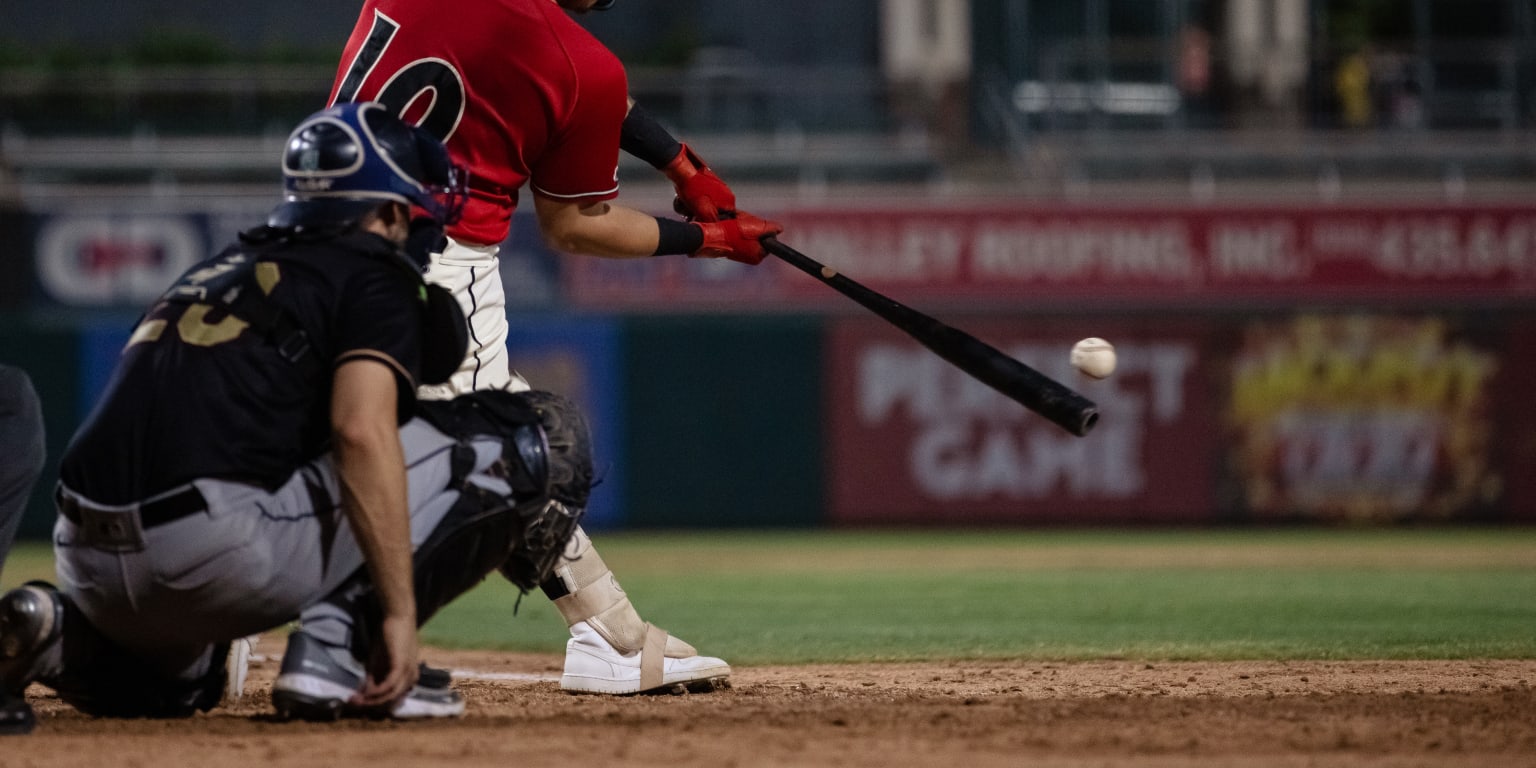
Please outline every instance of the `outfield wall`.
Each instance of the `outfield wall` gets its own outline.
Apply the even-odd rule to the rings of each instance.
[[[1536,345],[1536,209],[1521,207],[1180,208],[957,205],[948,210],[862,210],[851,202],[845,210],[785,209],[786,242],[919,309],[927,310],[1081,390],[1100,404],[1104,418],[1088,438],[1074,438],[973,381],[826,287],[774,260],[754,268],[725,261],[670,259],[618,262],[556,257],[540,245],[531,221],[521,217],[502,260],[513,313],[513,359],[534,382],[575,395],[593,415],[602,480],[592,510],[592,527],[1329,522],[1536,521],[1536,410],[1526,386]],[[0,213],[0,241],[13,244],[0,294],[0,361],[28,369],[44,398],[51,462],[30,507],[25,534],[45,534],[56,457],[96,396],[136,312],[178,272],[260,211],[168,208],[161,203],[107,201],[91,207]],[[1083,380],[1065,362],[1071,343],[1091,334],[1117,343],[1121,370],[1103,383]]]
[[[829,473],[829,515],[837,522],[1140,523],[1466,521],[1532,519],[1531,467],[1536,467],[1529,389],[1532,316],[1462,311],[1336,312],[1307,310],[1247,315],[1021,316],[968,318],[967,327],[1024,362],[1075,386],[1101,406],[1101,422],[1086,438],[1075,438],[976,383],[879,323],[848,319],[832,325],[827,360],[830,401],[829,467],[859,467],[859,472]],[[1066,350],[1087,331],[1116,341],[1120,370],[1104,381],[1090,381],[1069,369]]]

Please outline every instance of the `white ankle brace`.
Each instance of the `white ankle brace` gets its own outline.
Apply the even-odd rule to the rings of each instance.
[[[584,620],[615,648],[626,654],[651,649],[645,656],[653,656],[661,645],[664,657],[685,658],[697,655],[697,651],[690,645],[643,621],[627,595],[582,529],[578,527],[554,573],[566,587],[569,593],[553,601],[569,626]]]

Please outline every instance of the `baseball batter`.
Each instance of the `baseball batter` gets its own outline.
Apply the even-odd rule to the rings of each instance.
[[[464,706],[445,673],[418,664],[417,628],[446,603],[498,569],[526,591],[547,580],[580,520],[591,481],[589,443],[580,414],[566,401],[546,393],[479,392],[444,402],[418,403],[416,386],[447,379],[465,349],[464,318],[451,296],[421,280],[425,254],[407,253],[412,208],[432,214],[426,228],[454,221],[465,191],[440,142],[371,102],[328,109],[307,119],[291,134],[283,158],[286,199],[261,226],[218,255],[193,267],[147,311],[131,336],[103,398],[72,440],[62,459],[55,544],[59,584],[29,583],[0,597],[0,683],[16,715],[4,723],[11,732],[29,731],[34,721],[20,693],[39,680],[77,708],[101,716],[184,716],[216,705],[226,682],[225,653],[234,639],[299,619],[272,693],[279,714],[313,719],[355,714],[409,718],[458,715]]]
[[[528,384],[508,366],[504,291],[498,265],[498,247],[507,237],[521,187],[528,187],[543,237],[559,250],[616,259],[673,254],[727,258],[755,265],[765,256],[759,239],[782,230],[778,224],[736,210],[733,193],[694,153],[628,101],[626,74],[618,59],[566,13],[611,7],[611,0],[463,0],[449,11],[431,0],[367,0],[344,50],[330,100],[378,100],[445,141],[452,156],[470,169],[470,198],[461,221],[448,227],[445,245],[432,256],[426,279],[453,292],[469,319],[471,348],[448,384],[423,390],[423,397],[444,397],[487,388],[527,389]],[[705,690],[730,675],[730,666],[642,621],[585,534],[580,531],[567,558],[544,588],[572,630],[561,685],[571,691],[623,694],[682,686]],[[620,146],[661,170],[672,180],[691,221],[655,217],[611,202],[618,194],[617,169]]]

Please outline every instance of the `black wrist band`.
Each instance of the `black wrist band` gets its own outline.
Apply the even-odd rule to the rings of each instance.
[[[694,254],[704,243],[703,230],[699,225],[666,218],[657,217],[659,233],[658,245],[652,256],[668,255]]]
[[[646,162],[659,170],[671,162],[681,152],[682,144],[637,104],[631,107],[621,127],[621,150]]]

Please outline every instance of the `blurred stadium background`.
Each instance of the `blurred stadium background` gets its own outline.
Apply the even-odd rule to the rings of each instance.
[[[883,292],[967,330],[1085,391],[1105,413],[1093,435],[1075,439],[969,380],[835,293],[784,266],[662,260],[625,265],[555,255],[542,246],[531,218],[520,217],[502,257],[513,313],[513,361],[537,385],[575,394],[592,412],[605,474],[591,517],[594,528],[789,527],[882,525],[1536,523],[1536,408],[1527,383],[1536,369],[1536,0],[776,0],[629,0],[584,21],[628,63],[633,94],[687,139],[736,187],[743,207],[784,221],[785,241]],[[182,269],[265,214],[278,188],[276,157],[288,127],[323,103],[358,3],[61,0],[0,6],[0,361],[28,369],[44,398],[51,460],[22,533],[46,535],[56,457],[99,392],[138,311]],[[1122,370],[1104,382],[1084,382],[1066,366],[1069,345],[1088,335],[1117,343]],[[660,214],[670,209],[670,190],[646,167],[624,160],[624,200]]]

